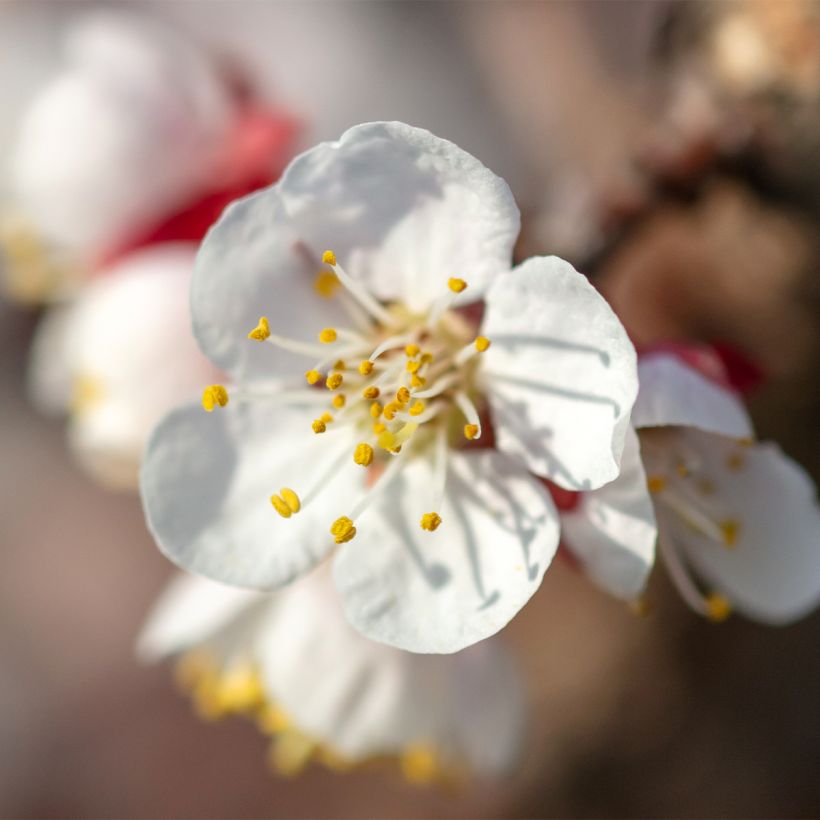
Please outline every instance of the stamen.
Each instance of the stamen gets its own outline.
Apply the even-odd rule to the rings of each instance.
[[[336,544],[346,543],[353,539],[357,532],[352,520],[346,516],[342,516],[334,521],[330,529],[330,533],[334,538]]]
[[[339,394],[334,396],[332,400],[332,404],[336,409],[340,409],[344,407],[346,403],[346,398],[344,394]]]
[[[342,359],[337,359],[333,365],[333,369],[339,371],[346,371],[346,362]]]
[[[202,397],[202,406],[208,412],[212,412],[216,406],[225,407],[229,401],[229,397],[226,388],[221,385],[210,385],[204,389]]]
[[[322,378],[322,374],[316,370],[310,370],[305,373],[305,377],[308,384],[315,385]]]
[[[411,379],[411,386],[414,388],[423,387],[426,383],[426,379],[417,375],[418,374],[412,374]]]
[[[341,283],[336,275],[328,271],[323,271],[318,272],[314,283],[314,288],[317,293],[324,298],[329,299],[333,297],[341,285]]]
[[[298,513],[301,508],[301,503],[297,494],[291,488],[282,487],[279,495],[272,495],[270,498],[271,503],[280,516],[286,518],[290,518],[292,514]]]
[[[380,389],[375,386],[369,386],[362,391],[362,395],[364,399],[372,400],[378,398],[380,394]]]
[[[410,392],[408,388],[404,386],[401,386],[396,393],[396,401],[403,405],[408,403],[410,399]]]
[[[423,401],[417,401],[409,408],[409,414],[412,416],[418,416],[424,411],[426,406]]]
[[[666,477],[659,475],[653,475],[647,477],[647,483],[648,491],[652,494],[656,494],[662,492],[666,487]]]
[[[325,423],[322,419],[317,419],[312,422],[312,428],[315,434],[320,434],[325,433],[327,428]]]
[[[333,416],[330,413],[326,412],[320,417],[320,420],[326,424],[333,422],[334,420]]]
[[[368,292],[364,284],[355,280],[338,264],[335,254],[331,251],[325,251],[322,258],[323,262],[331,266],[339,280],[359,303],[366,310],[381,324],[385,326],[390,326],[395,323],[395,318]]]
[[[330,390],[335,390],[339,388],[343,382],[344,378],[342,374],[337,372],[334,372],[329,375],[326,380],[326,387]]]
[[[422,365],[421,361],[415,360],[408,360],[406,364],[406,371],[411,374],[415,374],[418,372]]]
[[[455,293],[460,293],[464,291],[467,287],[467,283],[463,279],[452,277],[448,281],[448,286],[449,290]]]
[[[284,518],[291,518],[292,512],[287,503],[280,497],[274,494],[270,498],[270,502],[279,515]]]
[[[659,535],[658,543],[660,551],[664,558],[665,564],[671,578],[684,600],[694,611],[703,616],[707,615],[707,606],[703,596],[693,581],[676,548],[666,535]]]
[[[396,413],[401,410],[401,405],[397,402],[390,402],[385,406],[383,410],[383,414],[384,418],[391,422],[394,418]]]
[[[465,417],[468,424],[477,428],[477,432],[472,439],[478,439],[481,435],[481,429],[480,418],[477,409],[473,403],[464,392],[459,391],[455,394],[454,398],[459,408]]]
[[[465,424],[463,430],[465,438],[471,440],[475,439],[479,432],[479,429],[477,425],[469,424]]]
[[[436,381],[434,385],[426,390],[414,393],[414,397],[426,399],[438,396],[458,381],[460,377],[456,374],[448,374],[448,375]]]
[[[362,466],[367,467],[373,462],[374,456],[374,450],[368,443],[359,443],[354,452],[354,462]]]
[[[426,513],[421,517],[420,524],[421,528],[426,531],[433,532],[438,528],[442,521],[441,517],[435,512],[429,512],[431,513]]]
[[[414,334],[404,334],[400,336],[396,336],[386,339],[375,348],[368,358],[371,364],[385,352],[403,346],[414,338]]]
[[[722,522],[718,525],[722,533],[724,546],[732,550],[737,544],[737,539],[740,526],[738,520],[730,519]]]
[[[319,341],[324,344],[329,344],[333,343],[337,340],[338,336],[337,331],[333,328],[324,328],[319,334]]]
[[[270,331],[269,322],[267,318],[263,316],[259,320],[255,328],[248,333],[248,338],[252,340],[264,341],[270,337]]]
[[[312,357],[321,356],[324,352],[320,346],[314,344],[291,339],[273,334],[271,334],[264,340],[268,343],[287,351]]]
[[[464,346],[455,356],[454,362],[458,365],[463,364],[475,355],[485,352],[490,346],[490,341],[487,337],[479,336],[471,343]]]
[[[372,371],[374,366],[372,361],[368,360],[364,360],[359,363],[358,370],[361,375],[369,375]]]
[[[705,598],[706,613],[706,617],[711,621],[716,623],[725,621],[732,612],[732,608],[728,600],[722,595],[718,593],[711,593]]]
[[[412,343],[405,346],[405,353],[407,357],[411,358],[415,358],[420,352],[420,348],[418,344]]]
[[[384,409],[381,403],[377,402],[373,402],[370,407],[369,411],[372,418],[377,419],[382,415]]]
[[[491,344],[490,340],[486,337],[482,336],[478,336],[475,341],[474,345],[476,350],[480,353],[485,352],[489,348]]]

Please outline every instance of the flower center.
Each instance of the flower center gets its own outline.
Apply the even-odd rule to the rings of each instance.
[[[248,334],[250,340],[272,344],[293,353],[315,357],[315,364],[305,372],[306,389],[280,392],[277,399],[308,405],[311,409],[304,422],[315,434],[338,436],[348,440],[348,458],[357,466],[371,470],[376,479],[348,515],[333,521],[329,531],[338,545],[356,536],[356,520],[398,473],[410,455],[431,457],[434,464],[429,509],[420,511],[419,527],[428,532],[436,531],[443,521],[439,513],[444,493],[447,454],[450,446],[463,446],[482,437],[478,368],[480,355],[491,346],[488,338],[475,335],[475,326],[451,308],[456,297],[468,287],[462,278],[450,278],[431,307],[425,313],[414,313],[401,303],[382,304],[342,268],[332,251],[326,251],[321,259],[327,267],[318,273],[314,287],[319,298],[338,298],[351,319],[351,327],[327,327],[319,330],[315,344],[272,334],[269,320],[264,316]],[[270,499],[275,510],[286,519],[304,508],[327,480],[326,473],[316,487],[303,490],[303,497],[287,486]],[[213,384],[203,393],[203,405],[208,412],[227,403],[228,390]],[[250,390],[230,390],[231,397],[250,398]],[[331,459],[331,474],[341,466]]]

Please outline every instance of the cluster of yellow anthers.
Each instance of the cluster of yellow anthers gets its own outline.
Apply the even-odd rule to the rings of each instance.
[[[227,668],[222,668],[215,658],[205,650],[194,650],[182,656],[177,665],[175,677],[180,688],[191,697],[195,708],[200,717],[209,721],[231,716],[240,716],[253,720],[262,732],[272,738],[269,759],[271,767],[280,775],[291,776],[298,774],[311,762],[319,763],[334,771],[345,772],[375,760],[357,761],[351,759],[331,746],[311,737],[300,729],[283,709],[268,698],[257,667],[248,661],[236,663]],[[445,778],[435,751],[429,744],[412,744],[400,751],[397,762],[405,779],[419,785],[426,785]]]
[[[650,457],[657,469],[647,477],[648,489],[657,503],[678,517],[688,526],[724,548],[731,550],[736,549],[741,523],[735,518],[727,516],[717,500],[716,484],[702,463],[702,458],[672,433],[662,430],[646,430],[641,433],[642,451]],[[731,607],[727,599],[719,593],[712,593],[703,597],[696,609],[701,609],[706,617],[714,621],[724,621],[731,613]],[[738,448],[727,456],[725,466],[728,471],[742,470],[745,465],[745,457],[741,449],[752,444],[751,439],[738,439]],[[684,569],[670,545],[661,541],[661,548],[666,551],[671,573],[683,576]]]
[[[476,406],[475,357],[490,348],[490,339],[473,335],[472,327],[461,317],[449,310],[456,296],[468,287],[463,278],[449,278],[446,290],[425,314],[414,314],[401,304],[381,304],[340,266],[333,251],[325,251],[321,261],[330,268],[318,273],[314,287],[321,298],[334,298],[339,292],[343,307],[348,309],[357,329],[327,327],[319,331],[317,343],[302,342],[273,334],[267,317],[261,317],[247,338],[305,355],[317,354],[318,362],[304,374],[308,387],[329,390],[327,409],[311,421],[312,431],[319,436],[333,429],[346,429],[358,439],[351,447],[354,464],[373,469],[379,484],[395,472],[389,462],[413,441],[417,448],[430,447],[440,462],[452,440],[473,441],[481,437],[480,415]],[[270,500],[277,513],[288,518],[304,506],[295,491],[285,487]],[[339,545],[356,536],[355,518],[365,509],[360,505],[351,515],[338,518],[331,526],[330,533]],[[442,484],[433,496],[434,510],[421,516],[420,527],[433,533],[443,521],[436,509],[441,502],[446,471],[443,464],[436,470]],[[213,385],[204,390],[203,405],[208,412],[227,403],[229,394],[223,386]]]

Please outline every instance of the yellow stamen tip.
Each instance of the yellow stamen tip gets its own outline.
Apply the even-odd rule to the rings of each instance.
[[[424,410],[426,406],[424,402],[418,399],[410,408],[408,413],[412,416],[417,416],[421,414]]]
[[[373,426],[373,431],[376,435],[380,435],[382,433],[387,429],[385,424],[381,422],[375,422]]]
[[[208,412],[212,412],[216,406],[225,407],[229,401],[229,397],[226,388],[221,385],[210,385],[204,389],[202,397],[202,406]]]
[[[369,466],[372,462],[374,457],[374,450],[368,443],[359,443],[355,449],[353,458],[355,463],[365,467]]]
[[[278,495],[273,494],[270,498],[271,504],[279,515],[284,518],[290,518],[293,512],[285,500]]]
[[[326,385],[329,390],[334,390],[341,386],[344,380],[343,374],[336,372],[329,374],[326,380]]]
[[[319,341],[324,344],[329,344],[335,342],[337,339],[337,331],[333,328],[324,328],[319,334]]]
[[[491,343],[488,338],[483,336],[478,336],[475,341],[475,347],[478,352],[484,352],[490,347]]]
[[[682,478],[686,478],[689,474],[689,470],[685,463],[681,461],[677,463],[676,468],[676,473]]]
[[[345,516],[342,516],[335,520],[330,529],[330,533],[334,538],[336,544],[340,544],[348,542],[354,538],[357,531],[351,519]]]
[[[728,455],[726,459],[726,469],[733,471],[738,471],[744,468],[745,462],[745,457],[743,453],[735,452]]]
[[[326,423],[320,419],[317,419],[312,422],[312,428],[314,433],[319,434],[326,432]]]
[[[331,250],[325,250],[322,256],[322,262],[329,265],[334,266],[337,264],[335,253]]]
[[[344,394],[339,394],[334,396],[332,400],[332,404],[336,409],[340,409],[344,407],[346,403],[346,398]]]
[[[415,374],[411,375],[411,386],[414,388],[423,387],[426,383],[426,379]]]
[[[474,440],[478,436],[479,430],[478,425],[472,424],[465,424],[463,430],[465,438],[469,440]]]
[[[362,396],[366,399],[372,400],[378,398],[380,394],[380,388],[373,386],[365,388],[362,392]]]
[[[328,424],[334,421],[333,417],[330,413],[326,412],[325,411],[320,418],[320,420],[326,424]]]
[[[408,388],[403,386],[397,390],[396,395],[396,401],[401,404],[405,404],[409,402],[410,398],[410,392]]]
[[[658,475],[648,476],[647,485],[649,492],[654,494],[662,492],[666,486],[666,481],[665,477]]]
[[[409,747],[403,752],[400,762],[401,772],[407,782],[417,785],[429,785],[434,781],[438,774],[437,758],[434,750],[427,746],[418,745]]]
[[[390,402],[384,407],[383,412],[384,418],[391,422],[395,418],[395,413],[401,410],[402,408],[400,404],[396,402]]]
[[[334,273],[327,271],[320,271],[316,276],[314,284],[314,288],[317,293],[324,298],[328,299],[333,297],[341,284],[337,277]]]
[[[439,514],[435,512],[431,512],[423,515],[420,521],[420,525],[423,530],[431,532],[435,531],[441,524],[442,520]]]
[[[364,360],[359,363],[358,370],[361,375],[369,375],[373,370],[374,365],[372,361]]]
[[[372,418],[376,419],[380,417],[384,409],[381,403],[377,402],[373,402],[370,407],[370,414]]]
[[[409,373],[414,374],[418,372],[422,365],[421,360],[408,360],[406,364],[406,371]]]
[[[647,599],[642,597],[630,601],[628,605],[631,612],[636,616],[641,617],[646,617],[652,608]]]
[[[411,358],[416,357],[420,351],[420,346],[414,343],[406,345],[405,350],[406,355]]]
[[[736,546],[740,526],[738,521],[732,519],[721,522],[719,526],[722,534],[724,544],[727,548],[731,549]]]
[[[308,384],[313,385],[317,383],[322,378],[322,374],[316,370],[310,370],[305,373],[305,378]]]
[[[705,598],[706,612],[706,617],[711,621],[715,623],[725,621],[730,615],[732,610],[729,601],[722,595],[718,593],[713,593]]]
[[[346,370],[346,365],[345,360],[339,359],[334,363],[333,368],[335,370],[342,371]]]
[[[280,489],[280,495],[290,509],[292,513],[298,513],[301,508],[301,501],[295,491],[290,488],[284,487]]]
[[[422,365],[427,364],[432,362],[435,358],[433,354],[429,352],[424,352],[420,358],[420,362]]]
[[[252,340],[263,341],[267,339],[270,335],[269,320],[265,317],[260,317],[258,323],[254,329],[249,332],[247,337]]]
[[[448,281],[448,287],[452,292],[456,293],[460,293],[464,291],[467,287],[467,283],[462,279],[454,277],[450,277]]]

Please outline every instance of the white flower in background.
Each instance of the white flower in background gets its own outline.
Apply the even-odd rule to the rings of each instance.
[[[582,494],[578,506],[562,515],[563,536],[590,574],[610,592],[631,600],[640,595],[652,564],[656,531],[660,553],[669,573],[685,600],[697,612],[717,622],[727,617],[733,608],[764,623],[781,624],[801,617],[820,602],[820,513],[813,484],[805,472],[774,445],[753,443],[751,422],[742,404],[732,392],[669,353],[658,352],[642,357],[639,363],[640,392],[631,416],[637,432],[627,443],[620,478],[597,491]]]
[[[70,413],[69,441],[79,460],[97,478],[115,487],[136,487],[140,456],[153,426],[171,407],[198,393],[203,380],[213,379],[214,369],[201,354],[187,329],[189,288],[195,255],[195,245],[159,245],[128,256],[81,289],[73,302],[51,309],[39,327],[33,343],[29,375],[30,391],[36,404],[48,413]]]
[[[457,146],[399,122],[361,125],[295,159],[278,184],[233,204],[204,240],[191,286],[194,331],[204,352],[235,381],[206,388],[203,405],[182,407],[163,420],[150,441],[143,466],[142,491],[149,525],[162,550],[181,567],[236,586],[276,589],[312,568],[337,544],[334,573],[348,620],[370,638],[413,651],[452,653],[501,629],[536,591],[558,545],[558,515],[538,475],[575,490],[596,488],[616,477],[637,383],[634,349],[612,311],[582,275],[558,258],[535,258],[509,270],[520,216],[506,184]],[[480,327],[472,314],[457,309],[484,299],[485,311]],[[488,410],[496,446],[482,447],[486,439]]]
[[[407,778],[420,782],[471,772],[479,776],[500,774],[513,766],[522,741],[525,709],[521,684],[510,658],[494,640],[447,657],[415,655],[372,642],[355,632],[344,619],[326,567],[282,591],[267,594],[237,589],[192,576],[180,576],[171,583],[151,614],[139,642],[139,653],[147,660],[180,655],[179,680],[191,693],[198,711],[208,719],[236,713],[257,719],[260,728],[272,735],[271,761],[279,772],[294,773],[312,759],[338,769],[380,758],[397,758]]]
[[[20,126],[18,142],[10,162],[17,204],[47,243],[98,253],[158,220],[209,187],[220,166],[235,115],[228,85],[208,56],[175,31],[139,15],[109,10],[89,16],[65,32],[65,66],[32,101]]]

